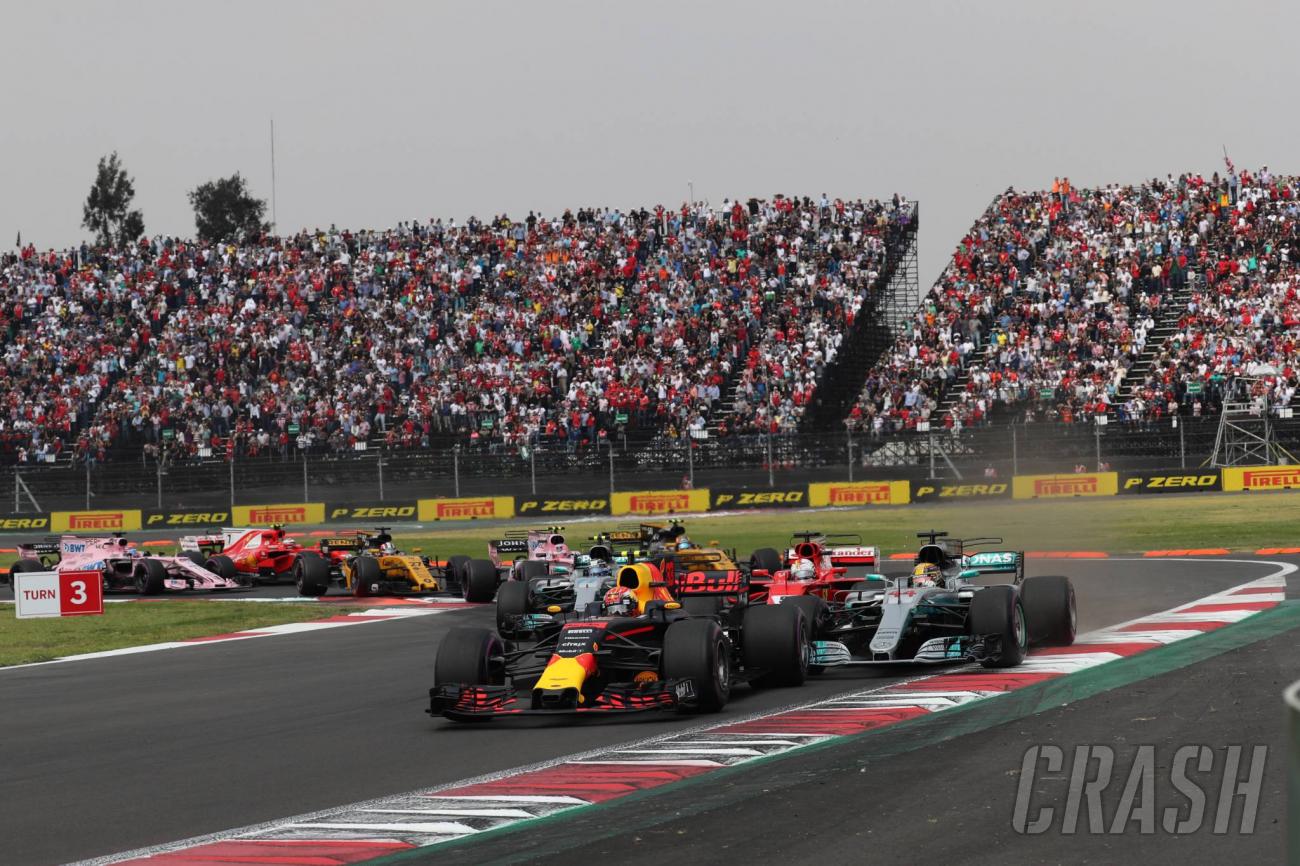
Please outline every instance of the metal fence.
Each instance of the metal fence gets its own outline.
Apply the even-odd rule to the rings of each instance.
[[[1039,423],[897,434],[881,439],[845,432],[816,435],[755,435],[693,440],[662,438],[639,442],[621,439],[586,446],[540,443],[533,446],[479,445],[432,451],[378,450],[328,455],[299,453],[254,459],[211,459],[169,464],[146,461],[18,467],[0,475],[0,510],[16,512],[89,508],[222,508],[235,504],[311,501],[397,502],[426,497],[503,495],[586,496],[618,491],[696,487],[767,489],[836,480],[1009,477],[1013,475],[1104,469],[1194,469],[1209,462],[1218,428],[1218,419],[1187,419],[1176,425],[1167,419],[1147,424],[1115,425]],[[1300,451],[1299,419],[1275,424],[1278,442],[1291,451]]]

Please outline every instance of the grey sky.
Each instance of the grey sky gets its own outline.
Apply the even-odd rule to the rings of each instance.
[[[1171,171],[1220,169],[1224,144],[1237,164],[1294,173],[1300,116],[1295,109],[1300,3],[1247,0],[1232,3],[1056,2],[612,2],[508,3],[466,2],[0,2],[5,44],[0,61],[7,102],[0,128],[0,248],[10,248],[18,231],[42,248],[79,241],[81,208],[99,156],[116,148],[133,176],[149,233],[193,234],[186,191],[206,179],[239,171],[269,200],[268,120],[276,118],[278,227],[384,227],[404,219],[558,211],[587,204],[623,207],[681,202],[692,179],[698,197],[792,194],[884,197],[898,191],[922,201],[922,280],[932,281],[963,231],[997,191],[1009,186],[1043,188],[1060,174],[1080,185],[1144,179]]]

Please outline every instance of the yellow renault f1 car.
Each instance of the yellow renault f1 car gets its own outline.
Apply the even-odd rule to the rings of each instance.
[[[536,630],[540,637],[535,643],[509,644],[488,629],[465,627],[450,630],[438,650],[429,713],[460,721],[533,714],[588,715],[658,710],[715,712],[725,706],[737,681],[760,686],[792,686],[804,683],[811,653],[804,618],[792,607],[748,604],[748,575],[741,570],[679,573],[667,581],[657,565],[644,562],[619,567],[610,590],[565,616],[557,604],[544,617],[550,627]],[[678,601],[706,597],[723,599],[708,615],[694,616]]]
[[[403,553],[396,548],[387,527],[378,527],[372,532],[359,531],[322,539],[319,545],[320,555],[329,564],[329,577],[342,583],[344,589],[358,598],[388,595],[403,595],[450,592],[450,582],[443,568],[435,565],[428,559],[416,553]],[[316,596],[325,594],[329,584],[318,581],[303,589],[302,594]]]

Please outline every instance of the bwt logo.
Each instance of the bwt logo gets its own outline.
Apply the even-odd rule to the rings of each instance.
[[[1243,470],[1243,487],[1249,489],[1262,489],[1300,486],[1300,470],[1291,469],[1283,470]]]
[[[81,530],[124,529],[124,515],[120,513],[90,514],[71,514],[68,524],[70,530]]]
[[[629,511],[652,514],[690,510],[691,499],[688,493],[673,494],[632,495],[629,501]]]
[[[1064,749],[1055,745],[1030,746],[1023,757],[1012,820],[1013,831],[1031,836],[1054,830],[1068,836],[1078,832],[1119,835],[1130,832],[1151,836],[1159,830],[1172,835],[1196,834],[1212,816],[1212,834],[1223,835],[1231,830],[1235,802],[1240,799],[1238,834],[1254,832],[1268,750],[1266,745],[1255,745],[1247,756],[1240,744],[1217,749],[1204,745],[1185,745],[1158,761],[1155,745],[1139,745],[1132,753],[1117,756],[1114,748],[1107,745],[1077,745],[1068,764]],[[1086,815],[1086,824],[1080,825],[1080,815]]]
[[[495,516],[495,502],[489,498],[484,500],[475,500],[438,502],[435,512],[435,518],[470,518]]]
[[[283,508],[255,508],[249,510],[249,523],[301,523],[306,522],[306,509],[301,507],[285,507]]]
[[[828,502],[832,505],[844,505],[882,503],[891,503],[891,490],[888,484],[869,486],[833,486],[829,488]]]
[[[1037,479],[1034,484],[1034,495],[1039,496],[1077,495],[1096,494],[1099,490],[1099,479],[1095,476],[1079,476],[1063,478]]]

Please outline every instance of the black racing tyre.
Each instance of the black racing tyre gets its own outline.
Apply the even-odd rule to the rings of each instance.
[[[682,619],[671,624],[665,632],[661,660],[663,677],[667,680],[690,678],[693,682],[696,696],[693,702],[678,706],[681,711],[717,712],[722,709],[729,699],[731,687],[730,654],[728,642],[719,624],[710,619]]]
[[[505,681],[504,657],[505,649],[503,641],[489,630],[475,627],[457,627],[449,630],[438,648],[434,666],[435,685],[502,685]]]
[[[1020,591],[1021,600],[1025,613],[1029,636],[1032,643],[1050,646],[1068,646],[1073,644],[1077,631],[1077,609],[1074,589],[1068,576],[1036,576],[1025,579]]]
[[[15,574],[45,571],[45,567],[38,560],[24,558],[15,562],[11,568],[9,573],[8,580],[11,585],[15,585]]]
[[[194,564],[200,567],[206,568],[208,560],[201,552],[192,550],[182,550],[176,555],[180,558],[185,558]]]
[[[142,595],[156,595],[162,593],[164,589],[164,584],[167,574],[166,567],[159,560],[144,558],[137,562],[133,571],[134,580],[137,591]]]
[[[550,563],[539,560],[526,560],[519,563],[516,568],[516,580],[528,581],[535,578],[546,577],[550,574]]]
[[[455,555],[448,558],[445,568],[445,573],[450,584],[446,589],[453,589],[463,592],[464,576],[465,568],[470,560],[470,556],[462,555]]]
[[[496,566],[489,560],[470,560],[464,569],[463,594],[466,601],[476,603],[485,603],[493,601],[497,591],[498,577]]]
[[[804,617],[804,625],[808,641],[816,640],[821,633],[829,612],[828,606],[825,600],[819,597],[806,595],[788,598],[781,604],[797,609]],[[824,666],[809,664],[808,673],[814,675],[819,675],[825,671]]]
[[[234,580],[237,575],[237,570],[233,560],[228,556],[219,554],[213,556],[202,563],[206,569],[221,577]]]
[[[304,551],[296,556],[291,569],[291,574],[299,595],[306,597],[317,597],[325,595],[328,590],[330,579],[330,568],[324,559],[314,552]]]
[[[496,600],[496,619],[498,632],[504,637],[510,638],[514,636],[514,631],[508,624],[512,618],[518,617],[530,612],[530,588],[528,583],[524,581],[507,581],[499,587]]]
[[[1007,585],[994,585],[975,591],[968,618],[972,636],[1000,636],[1001,651],[997,657],[987,657],[980,661],[985,668],[1006,668],[1018,666],[1022,663],[1028,648],[1028,627],[1020,596],[1015,587]]]
[[[366,555],[361,555],[354,558],[351,563],[351,578],[353,595],[358,598],[369,597],[372,593],[372,585],[382,580],[383,572],[376,558]]]
[[[760,569],[773,573],[783,568],[783,560],[781,555],[777,550],[770,548],[759,548],[752,552],[750,560],[751,570]]]
[[[687,595],[681,599],[682,610],[692,617],[717,617],[723,612],[724,600],[722,596],[715,596],[707,595],[693,596]]]
[[[811,646],[804,613],[795,606],[784,603],[777,605],[760,605],[746,608],[742,622],[742,655],[747,670],[763,672],[750,682],[757,687],[780,686],[797,686],[803,684],[808,673],[811,654]]]

